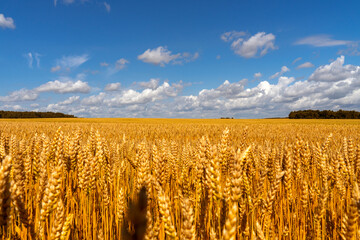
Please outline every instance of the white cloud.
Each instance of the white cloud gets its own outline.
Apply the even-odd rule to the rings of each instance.
[[[220,54],[219,56],[218,54],[216,57],[217,60],[220,60],[221,58]]]
[[[273,79],[278,77],[284,74],[285,73],[290,71],[290,69],[288,67],[284,66],[282,66],[281,71],[274,74],[275,75],[270,76],[270,79]]]
[[[73,103],[78,101],[80,98],[80,96],[72,96],[63,101],[58,103],[60,105],[69,105]]]
[[[304,109],[349,109],[360,110],[360,66],[343,64],[346,59],[342,56],[329,64],[318,67],[307,80],[299,80],[292,77],[278,76],[277,81],[261,81],[256,86],[248,87],[246,79],[236,82],[225,81],[217,87],[209,89],[205,88],[192,95],[181,95],[181,91],[184,86],[183,82],[177,83],[161,82],[157,79],[151,79],[147,82],[135,83],[131,84],[129,88],[123,87],[115,91],[108,91],[82,98],[77,95],[56,103],[51,103],[45,107],[38,107],[39,111],[59,111],[86,117],[181,117],[204,118],[217,118],[223,116],[233,116],[237,118],[253,118],[283,116],[287,116],[290,111]],[[14,102],[24,100],[23,96],[27,95],[27,100],[37,98],[37,90],[23,90],[5,97],[0,97],[0,100],[12,101]],[[281,71],[285,72],[287,68],[283,67]],[[139,86],[143,88],[139,90]]]
[[[115,83],[110,83],[105,86],[104,90],[107,91],[118,91],[120,89],[121,85],[121,83],[119,82]]]
[[[86,54],[82,54],[84,55],[80,55],[76,56],[77,55],[69,56],[64,56],[60,59],[56,60],[56,65],[51,69],[53,72],[62,69],[67,69],[74,68],[78,67],[89,60],[89,56]]]
[[[106,93],[102,92],[97,95],[93,95],[83,99],[82,102],[83,104],[88,105],[97,106],[95,105],[101,106],[101,104],[102,104],[105,97],[106,95],[107,97]]]
[[[310,45],[316,47],[327,47],[343,45],[351,44],[352,42],[353,41],[342,40],[338,40],[332,39],[330,35],[314,35],[312,36],[306,37],[298,40],[298,41],[295,42],[295,45]]]
[[[6,96],[0,96],[0,101],[4,102],[8,102],[25,101],[32,101],[37,99],[38,98],[38,94],[36,91],[32,90],[25,89],[21,89],[16,91],[15,91]]]
[[[248,38],[244,32],[238,32],[232,31],[234,32],[230,32],[224,33],[220,38],[226,42],[231,42],[231,48],[236,54],[246,58],[252,58],[260,56],[263,56],[267,54],[269,50],[274,50],[278,48],[275,45],[275,36],[271,33],[267,34],[264,32],[260,32]]]
[[[143,104],[158,101],[166,98],[173,97],[177,96],[178,93],[181,89],[175,87],[166,82],[163,83],[163,84],[159,86],[155,89],[151,89],[147,88],[140,92],[131,89],[123,91],[120,95],[117,95],[109,99],[106,99],[104,102],[110,106],[118,106],[136,104]]]
[[[62,94],[67,93],[89,93],[91,89],[87,82],[84,82],[81,80],[74,81],[70,80],[64,81],[54,80],[56,81],[50,81],[36,88],[35,90],[39,92],[53,92]]]
[[[105,2],[104,1],[104,5],[107,12],[110,12],[111,11],[111,7],[109,3]]]
[[[297,62],[303,59],[301,58],[303,57],[299,57],[295,59],[292,63],[293,65]]]
[[[119,70],[120,70],[124,69],[129,62],[129,61],[123,58],[122,58],[118,60],[117,60],[115,64],[115,68]]]
[[[106,62],[102,62],[101,61],[100,66],[105,67],[106,67],[110,65]]]
[[[47,105],[46,110],[46,111],[61,112],[73,112],[71,111],[73,110],[69,109],[69,105],[71,105],[74,103],[78,102],[80,98],[80,96],[71,96],[63,101],[56,103],[52,103]],[[72,107],[73,109],[73,106]]]
[[[160,101],[167,99],[176,97],[183,87],[181,83],[172,85],[167,82],[164,82],[153,89],[147,88],[141,91],[137,91],[133,89],[125,89],[121,91],[114,91],[105,93],[103,92],[83,99],[81,102],[85,107],[89,108],[89,106],[94,107],[102,107],[102,109],[105,105],[107,109],[111,108],[116,109],[122,109],[126,108],[127,110],[144,109],[143,105],[151,104],[152,105],[156,104]]]
[[[0,27],[4,29],[6,28],[15,29],[15,27],[14,20],[10,17],[5,17],[4,14],[0,14]]]
[[[151,79],[147,82],[140,82],[139,85],[143,88],[153,89],[153,90],[157,88],[158,88],[160,81],[161,80],[157,78],[153,78]]]
[[[6,105],[1,106],[1,108],[6,109],[10,109],[16,111],[22,110],[23,109],[22,106],[18,105],[10,105],[6,104]]]
[[[341,56],[331,63],[330,64],[321,66],[315,70],[313,74],[309,77],[309,81],[314,81],[335,82],[343,79],[352,78],[359,78],[360,74],[360,66],[348,65],[344,65],[345,57]]]
[[[216,89],[204,89],[200,91],[198,95],[194,95],[178,97],[175,108],[179,114],[186,116],[190,116],[195,113],[207,117],[231,116],[236,115],[241,117],[243,113],[248,114],[244,117],[256,116],[260,117],[269,116],[274,116],[274,113],[280,116],[286,116],[290,111],[295,110],[312,108],[319,109],[360,109],[360,66],[348,65],[344,65],[344,58],[343,56],[329,64],[317,68],[308,80],[301,81],[297,81],[292,77],[279,77],[278,82],[273,85],[267,81],[263,81],[253,88],[246,88],[245,84],[225,82]],[[329,73],[335,74],[330,80]]]
[[[38,107],[41,106],[37,103],[33,103],[29,105],[34,108],[36,107]]]
[[[158,48],[152,49],[148,49],[142,54],[138,56],[138,60],[140,60],[144,62],[162,66],[163,67],[171,62],[174,64],[181,64],[185,62],[188,62],[196,60],[199,56],[197,52],[193,54],[187,53],[188,52],[174,54],[165,47],[159,46]]]
[[[153,49],[148,49],[142,54],[138,56],[138,59],[142,61],[147,63],[151,63],[157,65],[163,66],[173,60],[180,57],[180,54],[176,54],[172,55],[170,51],[165,48],[161,46],[157,47],[159,48]]]
[[[298,67],[297,65],[297,69],[307,68],[311,68],[315,66],[310,62],[306,62],[302,64],[301,63]]]
[[[262,74],[259,72],[254,74],[254,78],[258,78],[262,77]]]

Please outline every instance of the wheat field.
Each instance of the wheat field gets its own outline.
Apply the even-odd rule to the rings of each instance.
[[[0,239],[97,239],[101,240],[126,239],[176,239],[180,240],[195,239],[360,239],[359,218],[360,196],[360,120],[203,120],[153,119],[61,119],[43,120],[26,120],[0,120]]]

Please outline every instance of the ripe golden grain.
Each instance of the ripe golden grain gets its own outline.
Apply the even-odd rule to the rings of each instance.
[[[141,236],[148,240],[183,239],[359,239],[359,229],[360,139],[360,125],[358,121],[268,120],[228,120],[140,120],[79,119],[75,120],[35,121],[0,121],[0,240],[9,239],[75,239],[126,239]],[[139,199],[138,192],[145,187],[147,203],[133,212],[129,212],[128,203],[136,203]]]

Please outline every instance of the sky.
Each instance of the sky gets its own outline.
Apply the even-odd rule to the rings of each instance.
[[[308,109],[355,110],[360,111],[360,32],[358,26],[360,22],[360,1],[322,1],[198,0],[143,0],[30,0],[1,0],[0,8],[0,110],[61,112],[83,117],[216,118],[225,117],[248,118],[286,117],[290,111]]]

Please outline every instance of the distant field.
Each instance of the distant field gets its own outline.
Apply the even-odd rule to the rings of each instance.
[[[221,119],[26,119],[0,120],[0,239],[106,239],[133,239],[135,234],[143,239],[190,239],[351,239],[360,233],[358,226],[358,207],[360,193],[360,120],[313,120],[259,119],[251,120]]]

